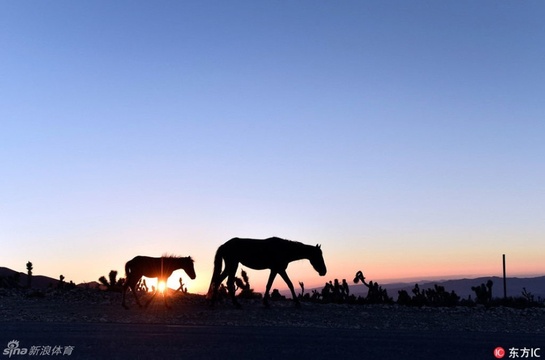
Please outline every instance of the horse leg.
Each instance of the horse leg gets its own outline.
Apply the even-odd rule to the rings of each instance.
[[[122,304],[120,305],[126,309],[128,309],[128,307],[125,302],[126,292],[128,288],[128,285],[126,284],[124,284],[122,290]]]
[[[222,273],[215,278],[213,277],[207,296],[207,300],[210,300],[210,306],[213,306],[218,296],[218,291],[219,287],[228,275],[227,271],[225,269]]]
[[[167,283],[168,278],[161,281],[163,281],[165,285],[165,287],[163,293],[162,292],[165,307],[168,309],[172,308],[168,305],[167,300],[167,294],[168,290]]]
[[[140,302],[138,297],[137,296],[136,292],[135,287],[131,287],[132,291],[133,294],[136,302],[141,309],[142,305]]]
[[[293,301],[295,302],[295,306],[298,307],[300,307],[300,303],[295,293],[293,285],[287,274],[285,270],[282,270],[279,274],[286,283],[288,286],[291,292]]]
[[[146,302],[145,307],[147,308],[153,300],[157,294],[158,291],[157,288],[149,300]]]
[[[218,290],[223,281],[229,276],[227,269],[225,269],[219,276],[217,280],[216,282],[215,280],[214,286],[213,299],[216,300],[218,295]]]
[[[233,305],[237,308],[241,308],[241,306],[238,302],[235,295],[235,288],[234,284],[235,280],[235,275],[232,275],[230,274],[227,281],[227,286],[229,294],[232,300]]]
[[[129,283],[127,280],[127,284],[129,288],[130,288],[132,292],[136,302],[141,309],[142,306],[136,293],[136,285],[140,279],[139,277],[136,281],[132,280]]]
[[[168,305],[167,301],[167,297],[166,293],[163,293],[163,298],[165,307],[168,309],[172,308],[171,307],[171,306]]]
[[[135,282],[132,278],[127,277],[127,280],[123,286],[122,305],[125,309],[129,309],[125,302],[127,290],[131,290],[138,306],[140,307],[142,306],[140,303],[138,298],[136,294],[136,285],[139,279]]]
[[[234,266],[226,266],[225,273],[228,274],[227,286],[229,294],[235,307],[239,308],[241,307],[237,300],[235,296],[235,286],[234,286],[237,267],[238,267],[238,263]]]
[[[268,300],[270,296],[269,293],[272,286],[274,280],[278,272],[271,270],[268,281],[266,285],[266,289],[265,294],[263,299],[263,303],[265,307],[269,307],[269,303]]]

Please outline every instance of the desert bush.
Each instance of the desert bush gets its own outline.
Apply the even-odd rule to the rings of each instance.
[[[106,289],[106,291],[110,291],[121,292],[125,279],[121,277],[118,281],[117,278],[117,271],[113,270],[111,270],[109,274],[109,280],[107,280],[105,276],[101,276],[98,280]]]
[[[445,288],[436,284],[431,288],[421,290],[419,285],[417,283],[412,290],[413,296],[411,297],[407,291],[403,290],[398,292],[398,297],[397,304],[409,306],[423,306],[446,307],[451,307],[459,305],[460,297],[453,291],[449,292],[445,291]]]
[[[18,289],[21,287],[19,283],[20,279],[20,274],[18,273],[14,273],[13,275],[9,276],[0,276],[0,288],[11,289]]]
[[[477,304],[486,305],[490,305],[492,301],[492,290],[493,282],[492,280],[488,280],[485,286],[484,282],[481,286],[471,287],[472,291],[474,291],[476,296],[476,302]]]
[[[273,289],[273,290],[271,294],[270,299],[274,301],[281,300],[285,300],[286,298],[285,296],[281,295],[278,289]]]
[[[239,289],[241,290],[239,294],[237,296],[240,298],[250,299],[261,298],[261,294],[257,293],[255,293],[253,289],[251,287],[247,273],[242,269],[241,271],[241,275],[242,279],[237,277],[235,277],[235,284],[237,288],[235,291]]]

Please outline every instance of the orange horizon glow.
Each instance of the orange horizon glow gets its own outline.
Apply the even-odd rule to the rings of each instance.
[[[303,282],[306,290],[311,289],[322,288],[326,282],[345,279],[351,285],[356,272],[361,270],[368,281],[373,281],[383,284],[402,282],[438,281],[442,280],[502,276],[502,253],[472,254],[442,254],[434,253],[432,257],[429,252],[422,252],[409,257],[399,253],[391,253],[381,256],[366,256],[356,252],[348,253],[339,251],[324,254],[328,271],[324,277],[319,276],[307,260],[291,262],[286,271],[294,286],[296,294],[301,292],[299,282]],[[122,260],[108,264],[92,264],[98,269],[76,267],[76,265],[61,268],[55,263],[50,267],[43,266],[40,261],[33,260],[34,274],[48,276],[55,279],[59,277],[50,274],[62,273],[68,281],[73,281],[77,284],[96,281],[100,276],[108,273],[108,269],[117,269],[120,277],[125,277]],[[168,280],[166,286],[174,290],[180,289],[180,277],[187,291],[194,294],[207,294],[213,269],[212,261],[204,255],[198,254],[195,269],[197,276],[193,281],[183,270],[176,270]],[[507,277],[535,277],[545,275],[545,269],[542,264],[539,252],[534,252],[528,255],[512,250],[507,256]],[[240,273],[243,268],[248,274],[251,286],[255,292],[264,293],[270,270],[254,270],[240,265],[235,276],[241,277]],[[24,261],[11,265],[8,260],[4,266],[25,274]],[[287,286],[280,276],[277,276],[271,289],[287,290]],[[159,289],[157,278],[145,278],[150,290],[152,285]]]
[[[417,283],[429,281],[441,281],[461,279],[470,279],[492,277],[502,277],[502,272],[488,273],[454,273],[438,275],[417,275],[406,277],[379,277],[371,276],[371,273],[363,273],[367,281],[372,281],[377,282],[382,285],[396,283]],[[321,277],[316,274],[316,277],[309,277],[306,281],[302,281],[305,286],[305,292],[309,292],[312,289],[322,289],[326,282],[346,279],[349,285],[356,285],[353,281],[355,273],[348,276],[327,276]],[[267,278],[270,271],[249,270],[245,269],[250,275],[250,282],[251,286],[256,293],[264,294],[266,285],[266,281],[261,279],[262,276],[257,276],[260,272],[266,274]],[[194,281],[186,283],[183,287],[187,287],[189,293],[204,295],[207,293],[209,286],[209,278],[205,281],[201,282]],[[545,276],[544,272],[540,272],[518,272],[508,273],[506,277],[525,277],[529,278],[536,277]],[[289,292],[288,287],[279,275],[275,280],[271,289],[277,289],[282,292]],[[288,273],[292,281],[296,293],[299,294],[301,290],[296,272],[292,276]],[[175,290],[179,289],[178,279],[170,278],[167,283],[168,288]],[[240,277],[239,272],[236,276]],[[255,279],[253,282],[252,277]]]

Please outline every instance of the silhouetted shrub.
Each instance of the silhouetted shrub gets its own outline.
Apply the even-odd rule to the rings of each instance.
[[[370,281],[369,283],[366,282],[362,271],[358,271],[355,276],[354,281],[357,284],[360,280],[369,290],[364,302],[372,304],[388,304],[393,303],[393,299],[388,296],[387,290],[382,288],[377,282]]]
[[[398,297],[397,304],[402,305],[408,306],[412,304],[411,303],[412,300],[410,296],[406,290],[400,290],[402,291],[398,291]]]
[[[493,299],[491,295],[493,283],[490,279],[486,284],[471,288],[476,294],[477,299],[473,300],[470,295],[467,299],[462,299],[453,291],[447,292],[445,287],[435,284],[432,288],[422,289],[417,283],[410,292],[404,290],[398,291],[398,296],[396,304],[406,306],[452,307],[459,306],[473,307],[479,304],[487,306],[505,306],[518,308],[539,307],[545,307],[545,300],[540,298],[536,300],[534,295],[524,288],[520,297],[512,297],[505,299]],[[311,294],[305,291],[304,283],[300,282],[301,292],[298,296],[299,300],[319,303],[372,304],[394,304],[393,299],[389,297],[387,291],[376,282],[371,281],[367,282],[362,272],[358,271],[354,279],[354,283],[362,282],[369,290],[366,297],[350,295],[350,290],[345,279],[340,283],[338,279],[327,282],[321,290],[313,289]]]
[[[527,308],[534,307],[538,307],[542,308],[545,307],[545,300],[540,297],[536,300],[534,295],[527,291],[525,287],[521,293],[522,296],[517,297],[497,298],[491,300],[489,306],[503,306],[522,309]]]
[[[341,283],[337,278],[332,281],[326,282],[324,286],[320,291],[316,289],[312,290],[312,294],[304,292],[304,283],[299,283],[302,289],[302,293],[298,296],[299,300],[306,301],[323,303],[354,304],[388,304],[393,303],[393,300],[388,296],[387,291],[380,286],[376,282],[364,283],[369,289],[367,297],[356,296],[350,294],[350,289],[346,280],[344,278]],[[354,281],[356,283],[364,279],[363,274],[359,271]]]
[[[31,288],[32,279],[32,275],[33,265],[29,260],[26,265],[27,271],[27,276],[28,274],[27,281],[27,288]]]
[[[65,285],[65,282],[64,281],[65,277],[61,274],[59,278],[59,283],[58,281],[57,288],[59,289],[63,289]]]
[[[447,307],[458,306],[460,298],[454,291],[450,292],[446,292],[444,287],[435,284],[433,288],[429,288],[422,291],[417,283],[412,290],[413,296],[411,297],[407,291],[403,290],[398,292],[398,297],[397,304],[409,306],[426,306]]]
[[[237,295],[239,298],[252,299],[261,298],[261,294],[257,293],[255,293],[253,289],[251,287],[249,282],[249,278],[247,274],[244,270],[241,270],[241,275],[242,279],[235,277],[235,284],[237,288],[241,290],[239,294]]]
[[[281,300],[285,300],[286,298],[285,296],[281,295],[278,289],[273,289],[273,290],[271,294],[270,299],[274,301]]]
[[[488,280],[486,284],[486,286],[484,283],[479,286],[475,287],[471,287],[471,289],[475,292],[476,298],[476,303],[479,304],[486,305],[490,305],[492,300],[492,290],[493,282],[492,280]]]
[[[113,270],[111,270],[109,274],[109,280],[108,280],[103,276],[102,276],[98,279],[100,283],[104,286],[105,286],[106,290],[109,291],[121,292],[125,279],[123,278],[118,279],[120,280],[116,280],[117,276],[117,271]]]
[[[136,290],[135,291],[139,293],[146,293],[150,290],[149,289],[144,278],[142,278],[137,282],[136,286]]]
[[[13,273],[13,275],[9,276],[0,276],[0,288],[13,289],[18,289],[21,287],[19,283],[20,279],[20,274],[18,273]]]
[[[184,294],[186,294],[188,293],[188,289],[187,288],[183,282],[183,280],[181,276],[179,279],[179,283],[180,285],[176,291],[178,291]]]

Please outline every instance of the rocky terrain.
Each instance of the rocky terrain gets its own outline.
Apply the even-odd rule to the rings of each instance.
[[[121,293],[76,288],[68,291],[30,292],[22,290],[12,290],[0,289],[0,322],[47,322],[140,323],[156,323],[200,326],[200,325],[321,327],[350,329],[389,330],[412,330],[461,331],[545,334],[545,308],[518,309],[505,307],[496,307],[486,308],[482,306],[445,308],[437,307],[412,307],[396,305],[361,305],[302,303],[301,308],[296,308],[290,300],[273,301],[270,308],[264,308],[259,300],[241,300],[242,309],[235,309],[229,301],[218,302],[212,309],[206,302],[204,296],[191,294],[173,293],[169,296],[170,309],[166,309],[159,295],[148,308],[139,308],[134,302],[132,294],[128,297],[130,309],[126,310],[121,307]]]

